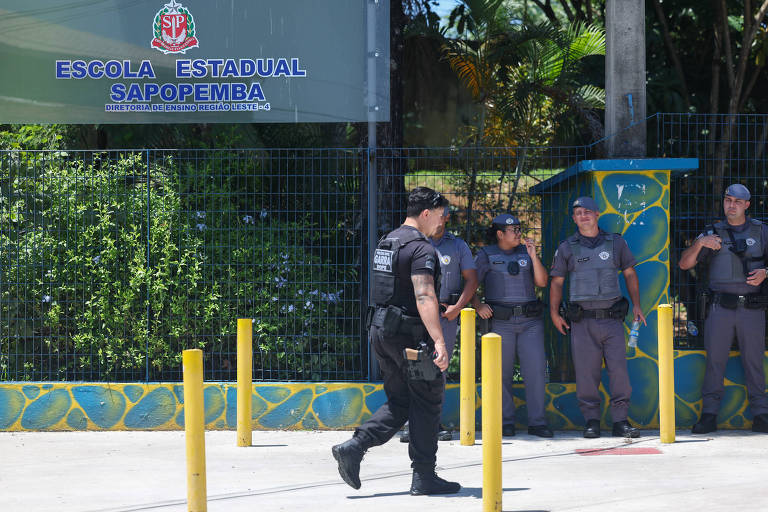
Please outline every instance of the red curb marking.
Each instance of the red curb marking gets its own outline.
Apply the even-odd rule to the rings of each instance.
[[[606,455],[634,455],[657,454],[662,454],[662,452],[656,448],[646,447],[638,447],[634,448],[621,448],[599,449],[579,449],[575,450],[576,454],[585,456]]]

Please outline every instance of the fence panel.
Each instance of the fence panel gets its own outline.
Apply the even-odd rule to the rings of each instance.
[[[706,287],[706,278],[698,266],[688,271],[681,271],[677,265],[680,254],[707,225],[723,218],[722,196],[725,189],[731,183],[741,183],[748,187],[752,196],[747,214],[760,220],[766,221],[768,193],[766,146],[768,131],[768,114],[722,115],[695,114],[656,114],[649,128],[656,131],[656,157],[696,157],[701,164],[697,171],[672,176],[671,185],[671,294],[674,299],[674,311],[675,345],[679,348],[703,348],[703,320],[696,301],[697,294]]]
[[[542,196],[529,194],[529,189],[586,158],[586,147],[540,147],[472,148],[387,148],[377,149],[379,236],[401,223],[405,217],[406,192],[418,186],[427,186],[443,193],[452,204],[448,230],[468,242],[473,253],[487,243],[485,233],[495,215],[508,212],[519,217],[524,226],[524,236],[533,238],[544,265],[548,268],[562,233],[544,228],[541,222],[554,216],[569,215],[568,212],[547,211],[543,204],[552,205],[561,201],[542,201]],[[545,321],[548,361],[552,380],[570,380],[572,371],[569,342]],[[548,189],[544,194],[556,197],[572,193],[562,184]],[[458,348],[449,368],[449,379],[458,381]],[[537,291],[544,301],[548,302],[547,290],[541,289]]]
[[[68,152],[2,152],[0,160],[0,380],[180,381],[182,349],[199,347],[205,350],[205,379],[234,381],[236,373],[236,318],[254,318],[254,378],[261,380],[365,380],[368,356],[360,325],[360,265],[364,247],[361,186],[366,154],[358,150],[301,150]]]

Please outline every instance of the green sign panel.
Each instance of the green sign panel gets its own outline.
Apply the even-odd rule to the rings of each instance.
[[[101,1],[62,3],[55,0],[0,0],[0,123],[180,123],[339,122],[388,121],[389,104],[389,7],[387,1],[357,0],[262,0],[242,2],[231,0],[178,0]]]

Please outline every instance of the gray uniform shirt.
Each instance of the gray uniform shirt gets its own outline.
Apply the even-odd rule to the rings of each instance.
[[[568,241],[562,241],[555,253],[550,273],[551,277],[566,277],[569,272],[573,271],[575,267],[575,263],[571,249]],[[614,241],[615,253],[614,258],[618,265],[621,271],[634,267],[636,261],[623,237],[619,236]],[[597,237],[586,237],[578,233],[576,235],[581,245],[588,248],[593,248],[601,244],[608,233],[600,229],[599,233]],[[614,301],[585,301],[578,303],[585,309],[604,309],[610,307]]]
[[[447,301],[450,295],[454,293],[460,293],[462,290],[462,277],[461,273],[466,270],[471,270],[476,268],[471,252],[466,242],[452,234],[446,232],[442,238],[437,241],[430,239],[431,244],[436,250],[441,267],[441,278],[440,299],[441,303]]]

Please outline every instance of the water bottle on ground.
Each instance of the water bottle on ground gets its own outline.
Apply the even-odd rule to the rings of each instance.
[[[689,335],[693,336],[697,336],[698,334],[698,329],[694,322],[692,321],[688,321],[687,324],[687,331]]]
[[[640,323],[639,320],[635,320],[632,325],[629,335],[628,346],[631,347],[637,347],[637,342],[638,340]]]

